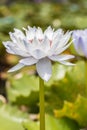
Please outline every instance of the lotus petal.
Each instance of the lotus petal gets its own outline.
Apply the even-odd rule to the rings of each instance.
[[[48,58],[44,58],[40,60],[39,60],[36,65],[37,71],[39,75],[43,80],[48,81],[50,78],[52,74],[52,69],[51,62]]]

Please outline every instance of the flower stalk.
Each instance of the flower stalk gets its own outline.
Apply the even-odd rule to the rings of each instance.
[[[45,107],[44,94],[44,80],[39,77],[39,84],[40,90],[39,94],[40,102],[40,130],[45,130]]]

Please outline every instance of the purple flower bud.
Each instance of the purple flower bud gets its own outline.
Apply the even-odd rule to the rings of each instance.
[[[87,58],[87,29],[83,30],[77,30],[73,31],[73,33],[72,37],[74,41],[74,46],[78,54]]]

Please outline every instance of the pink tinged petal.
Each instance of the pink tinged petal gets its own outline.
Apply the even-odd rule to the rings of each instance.
[[[58,46],[59,44],[59,43],[61,40],[63,36],[63,33],[61,32],[59,33],[58,33],[55,35],[54,33],[53,38],[53,45],[57,43]]]
[[[47,36],[49,40],[52,40],[53,36],[53,30],[50,26],[45,30],[44,35],[45,36]]]
[[[70,39],[71,35],[72,32],[65,32],[67,33],[63,35],[57,47],[58,48],[63,47],[67,44]]]
[[[41,44],[40,45],[42,50],[46,53],[48,53],[48,49],[49,51],[50,49],[51,48],[49,39],[45,36],[45,37]]]
[[[63,52],[64,51],[71,45],[72,41],[65,46],[61,48],[56,49],[54,53],[54,55],[57,55]]]
[[[69,66],[74,66],[75,64],[65,61],[59,61],[61,64]]]
[[[42,41],[44,37],[42,30],[39,26],[38,29],[36,31],[36,38],[40,41]]]
[[[48,81],[50,78],[52,74],[52,69],[51,62],[48,58],[44,58],[40,60],[39,60],[36,65],[37,71],[39,75],[43,80]]]
[[[39,43],[37,39],[35,38],[34,38],[32,43],[28,42],[25,38],[24,41],[24,43],[27,51],[30,53],[33,53],[31,52],[37,49],[40,49],[41,48]]]
[[[25,40],[25,42],[27,49],[30,54],[30,55],[36,59],[40,59],[46,56],[46,55],[42,46],[42,45],[41,43],[40,45],[38,41],[35,37],[31,45],[31,42],[29,45]]]
[[[28,31],[27,30],[26,35],[28,41],[32,41],[34,39],[35,35],[32,31]]]
[[[57,44],[54,45],[48,52],[48,56],[57,55],[58,55],[64,51],[70,46],[73,41],[71,41],[71,42],[67,44],[67,45],[63,47],[57,48]]]
[[[10,70],[7,71],[9,72],[13,72],[18,70],[24,67],[24,64],[18,63],[20,64],[18,64],[10,69]]]
[[[32,56],[37,59],[41,59],[41,58],[45,57],[48,52],[48,51],[50,48],[50,43],[47,37],[46,37],[42,43],[41,41],[41,45],[39,42],[35,37],[32,43],[32,44],[27,42],[26,39],[24,40],[26,48],[26,49],[30,54]]]
[[[62,37],[63,37],[63,32],[62,29],[58,29],[56,32],[55,31],[53,36],[53,41],[52,41],[51,49],[49,50],[48,54],[49,56],[53,55],[56,49],[56,51],[61,41]],[[56,34],[55,34],[56,33]]]
[[[25,39],[23,41],[27,52],[28,51],[29,52],[33,50],[34,47],[33,46],[30,42]]]
[[[25,30],[27,39],[28,40],[30,41],[34,39],[36,31],[36,28],[35,27],[31,28],[32,27],[28,26],[28,30]]]
[[[57,48],[61,40],[61,36],[62,37],[60,33],[60,35],[58,34],[52,42],[50,50],[48,52],[49,57],[50,56],[54,54],[55,50],[57,50]]]
[[[53,39],[54,41],[57,35],[57,38],[63,35],[63,30],[61,29],[56,30],[53,34]]]
[[[38,49],[40,49],[40,45],[39,42],[36,37],[33,39],[33,40],[32,44],[31,44],[33,48],[33,50]]]
[[[56,55],[49,57],[51,60],[56,61],[64,61],[74,58],[76,56],[70,55],[57,55],[55,56]]]
[[[19,62],[22,64],[27,65],[25,66],[32,65],[38,62],[38,60],[32,57],[28,57],[28,58],[21,59]]]

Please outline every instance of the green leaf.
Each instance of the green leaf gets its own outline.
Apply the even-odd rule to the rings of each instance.
[[[85,98],[79,95],[74,103],[73,103],[66,101],[65,100],[63,108],[59,110],[55,110],[54,112],[56,117],[60,118],[61,117],[65,117],[65,116],[75,120],[79,123],[80,126],[82,126],[86,127],[87,125],[87,98]]]
[[[46,91],[46,108],[47,112],[51,112],[51,114],[54,109],[58,109],[63,107],[64,100],[68,101],[73,102],[75,101],[79,93],[80,94],[83,96],[86,96],[85,78],[85,65],[84,61],[80,61],[78,62],[77,62],[75,66],[71,67],[67,67],[62,65],[55,64],[53,67],[53,75],[51,79],[53,79],[46,84],[46,85],[50,87],[47,87],[45,93]],[[60,75],[62,76],[57,76]]]
[[[20,78],[17,78],[17,76],[12,77],[12,78],[10,77],[7,87],[8,98],[10,102],[13,102],[18,104],[21,105],[21,104],[28,105],[28,106],[33,104],[37,102],[38,101],[38,97],[39,93],[38,95],[39,88],[39,84],[38,84],[39,82],[37,77],[33,76],[29,76],[28,74],[24,74],[20,73],[21,74],[17,74],[22,76]],[[9,89],[9,85],[10,83],[10,87]]]
[[[48,81],[50,82],[45,83],[45,93],[46,105],[46,109],[48,112],[52,112],[54,109],[61,108],[63,105],[63,101],[65,100],[70,101],[74,101],[76,98],[78,94],[80,94],[84,96],[86,95],[85,90],[86,90],[85,85],[85,77],[84,72],[85,74],[84,64],[85,66],[84,61],[80,61],[79,63],[78,61],[74,67],[69,67],[62,65],[61,65],[57,63],[53,65],[53,71],[52,78]],[[10,77],[8,83],[7,88],[7,92],[9,101],[16,104],[21,105],[23,104],[28,106],[33,105],[35,106],[39,101],[39,82],[38,77],[34,76],[30,76],[27,74],[20,73],[18,74]],[[72,72],[74,73],[71,73]],[[17,78],[18,77],[20,78]],[[55,101],[57,102],[54,102]]]
[[[52,116],[46,115],[45,120],[46,118],[46,130],[79,130],[78,124],[74,121],[67,118],[65,118],[57,119]],[[34,122],[30,121],[32,122],[24,122],[23,125],[27,130],[36,130],[34,129],[39,130],[39,122]]]
[[[23,126],[22,125],[22,121],[24,121],[29,117],[27,115],[19,111],[18,109],[8,105],[1,105],[0,103],[0,129],[3,130],[7,130],[5,129],[10,130],[24,130]]]

